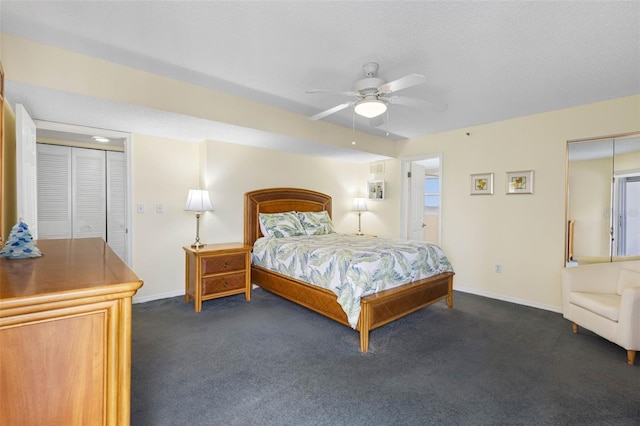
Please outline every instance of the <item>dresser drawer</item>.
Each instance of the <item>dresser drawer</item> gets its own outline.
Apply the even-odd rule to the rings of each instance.
[[[203,295],[209,295],[234,290],[245,289],[246,285],[246,275],[244,270],[239,272],[211,277],[202,278],[202,289]]]
[[[221,273],[241,270],[245,271],[246,253],[236,253],[238,254],[233,254],[214,256],[206,257],[201,259],[201,273],[203,276],[208,274]]]

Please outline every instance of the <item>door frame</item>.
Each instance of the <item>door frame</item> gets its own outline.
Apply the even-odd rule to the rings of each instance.
[[[99,135],[112,138],[124,138],[125,170],[125,225],[126,229],[125,238],[125,259],[122,260],[131,267],[133,264],[133,237],[132,202],[131,198],[133,193],[132,189],[131,166],[132,150],[131,145],[131,133],[69,124],[52,122],[40,120],[34,120],[37,129],[56,131],[89,136]]]
[[[402,158],[401,173],[401,209],[400,234],[402,238],[408,238],[409,234],[409,221],[410,207],[409,205],[411,198],[410,192],[411,188],[407,177],[410,170],[411,163],[437,159],[440,178],[439,186],[440,196],[440,202],[438,222],[438,245],[441,245],[442,239],[442,204],[443,198],[442,187],[443,177],[442,173],[443,157],[442,152],[434,153]]]

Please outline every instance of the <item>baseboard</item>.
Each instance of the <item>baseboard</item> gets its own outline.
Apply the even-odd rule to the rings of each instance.
[[[549,311],[558,313],[562,313],[562,308],[560,307],[549,305],[544,304],[534,303],[530,301],[506,296],[494,293],[489,292],[477,291],[479,290],[463,287],[459,287],[454,285],[454,291],[458,291],[477,295],[498,300],[504,301],[521,305]],[[455,300],[454,305],[455,307]]]
[[[175,291],[163,293],[146,296],[134,296],[132,300],[133,304],[141,303],[168,298],[184,295],[185,293],[183,289]]]
[[[175,291],[157,294],[146,296],[134,296],[132,300],[132,304],[142,303],[168,298],[179,296],[184,296],[185,293],[184,290],[177,290]],[[252,289],[258,288],[258,286],[252,283]]]
[[[529,301],[510,297],[494,293],[479,291],[478,290],[464,287],[459,287],[454,285],[454,290],[466,293],[474,294],[480,296],[508,302],[531,307],[558,313],[562,313],[561,307],[542,304],[533,303]],[[184,290],[174,291],[147,296],[133,297],[133,304],[141,303],[168,298],[184,295]],[[253,290],[257,287],[254,283],[253,285]]]

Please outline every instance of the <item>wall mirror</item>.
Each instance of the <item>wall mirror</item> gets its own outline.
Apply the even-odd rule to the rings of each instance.
[[[568,141],[567,148],[566,201],[566,239],[565,262],[570,265],[640,259],[640,132],[629,134],[583,140]]]

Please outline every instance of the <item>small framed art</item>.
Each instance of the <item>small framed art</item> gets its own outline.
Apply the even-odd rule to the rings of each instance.
[[[483,173],[479,174],[470,174],[470,195],[493,195],[493,173]]]
[[[384,200],[386,194],[385,181],[383,180],[373,180],[368,182],[368,199],[373,200]]]
[[[533,169],[528,171],[524,171],[506,172],[506,182],[507,194],[533,194],[534,174]]]

